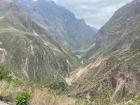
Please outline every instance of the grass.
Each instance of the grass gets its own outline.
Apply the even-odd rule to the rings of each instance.
[[[0,28],[0,32],[1,34],[4,33],[11,33],[9,34],[13,33],[15,33],[13,34],[20,36],[18,35],[22,36],[26,34],[27,34],[27,32],[21,31],[16,29],[12,27],[8,27],[10,28]]]
[[[27,94],[20,94],[18,93],[26,92],[30,93],[31,97],[30,105],[63,105],[61,104],[66,105],[81,105],[83,104],[77,104],[82,102],[75,99],[67,97],[65,94],[58,94],[56,90],[53,90],[43,86],[32,81],[15,79],[14,79],[13,75],[12,77],[9,77],[7,76],[11,74],[11,72],[5,73],[4,71],[3,75],[8,77],[6,78],[2,78],[0,81],[0,100],[1,100],[5,101],[10,102],[17,105],[24,105],[26,104],[22,104],[21,101],[26,101],[24,97],[20,95],[29,95]],[[63,83],[61,83],[61,84],[55,87],[55,89],[58,88],[60,88],[60,85],[62,85],[64,89],[65,87]],[[9,70],[9,67],[8,70],[6,66],[0,67],[2,68],[6,67],[4,68],[6,69],[1,69],[5,71]],[[61,91],[63,91],[62,89]],[[8,78],[10,79],[7,79]]]
[[[56,47],[54,48],[58,50],[58,51],[55,50],[51,47],[53,46],[48,46],[44,45],[44,43],[40,38],[32,36],[31,35],[27,33],[14,28],[1,28],[0,31],[0,42],[2,42],[2,46],[1,44],[0,47],[5,49],[6,50],[8,55],[7,54],[8,62],[13,65],[14,65],[14,69],[16,74],[20,77],[25,78],[23,77],[28,78],[29,77],[29,79],[34,80],[37,82],[46,83],[44,84],[48,83],[45,81],[49,81],[49,82],[53,81],[54,77],[57,80],[63,80],[61,76],[65,76],[68,74],[68,67],[67,67],[68,65],[70,69],[69,70],[70,71],[79,66],[79,62],[76,57],[72,55],[72,53],[67,50],[63,49],[59,46],[55,46],[54,42],[50,43]],[[28,65],[30,70],[27,73],[29,76],[23,76],[24,74],[21,69],[21,65],[24,65],[21,63],[21,59],[25,59],[25,57],[28,58],[29,64],[31,65]],[[39,60],[37,64],[34,59],[38,59]],[[37,55],[43,56],[42,57],[42,58],[38,56]],[[35,72],[37,72],[35,77]],[[39,46],[39,48],[35,47],[38,46]],[[69,64],[66,62],[69,61]],[[39,70],[37,70],[35,69],[38,68]],[[38,72],[40,69],[41,72]],[[61,65],[63,66],[58,66]]]
[[[0,81],[1,85],[0,86],[0,97],[3,97],[0,99],[4,99],[4,98],[6,99],[2,101],[9,101],[13,103],[15,102],[15,98],[16,98],[18,94],[24,91],[28,91],[31,95],[31,100],[30,105],[90,105],[88,104],[84,104],[87,102],[84,100],[76,99],[70,98],[64,95],[57,95],[55,91],[47,89],[47,88],[41,86],[41,85],[28,81],[12,79],[10,82],[5,80]]]

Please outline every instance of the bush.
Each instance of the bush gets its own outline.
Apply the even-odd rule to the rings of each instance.
[[[16,100],[16,105],[29,105],[31,97],[30,93],[26,91],[25,91],[18,93],[18,95],[16,97],[15,102]]]
[[[132,44],[130,47],[131,50],[136,50],[140,51],[140,39],[136,39]]]
[[[62,82],[56,82],[52,84],[49,86],[50,89],[55,90],[61,92],[63,92],[68,89],[66,88],[68,87],[66,83]]]
[[[0,66],[0,80],[7,78],[9,78],[11,73],[11,71],[9,67],[5,66]]]

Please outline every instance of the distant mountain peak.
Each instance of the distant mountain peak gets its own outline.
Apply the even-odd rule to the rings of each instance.
[[[50,34],[56,41],[61,42],[61,44],[69,48],[74,49],[78,49],[88,45],[94,41],[95,39],[96,32],[97,32],[95,28],[94,29],[90,26],[86,24],[85,20],[76,18],[76,16],[72,12],[68,10],[64,7],[57,4],[53,1],[49,0],[38,0],[37,2],[33,3],[31,1],[27,0],[19,0],[20,2],[18,5],[22,6],[27,12],[28,10],[29,15],[36,18],[38,21],[46,27],[47,27]]]

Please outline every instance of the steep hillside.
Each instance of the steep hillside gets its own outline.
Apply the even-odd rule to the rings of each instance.
[[[68,75],[70,71],[78,65],[78,60],[73,56],[71,52],[59,46],[59,44],[53,40],[51,38],[48,34],[47,28],[29,16],[27,15],[26,11],[25,11],[17,5],[11,0],[5,1],[7,0],[1,0],[0,3],[0,55],[0,63],[6,65],[8,65],[15,70],[14,73],[17,76],[28,79],[33,80],[42,84],[46,84],[47,83],[49,84],[54,82],[55,81],[64,81],[64,77]]]
[[[140,25],[139,24],[140,20],[139,16],[140,18],[140,4],[139,0],[134,0],[132,3],[128,4],[117,11],[115,14],[105,26],[99,31],[97,36],[98,36],[96,40],[96,47],[98,48],[102,48],[110,46],[112,44],[121,40],[123,40],[123,45],[126,44],[128,44],[132,42],[136,39],[139,38]]]
[[[108,47],[113,48],[114,48],[113,51],[120,49],[118,50],[120,50],[125,48],[131,44],[134,40],[139,38],[140,36],[139,34],[140,30],[140,24],[139,26],[140,20],[140,4],[139,0],[134,0],[134,1],[128,4],[121,8],[117,11],[116,12],[110,20],[98,31],[96,40],[95,45],[94,47],[90,48],[90,49],[86,55],[87,59],[88,58],[92,56],[92,52],[96,52],[98,49],[98,51],[104,48],[104,49],[108,49]]]
[[[94,47],[94,43],[90,48],[85,57],[89,59],[87,61],[87,65],[84,69],[83,67],[84,72],[79,72],[82,71],[81,70],[74,74],[80,73],[80,77],[73,79],[73,88],[74,86],[73,92],[69,95],[81,97],[85,97],[93,101],[94,102],[99,103],[102,105],[109,105],[110,101],[114,102],[118,102],[127,101],[132,98],[140,92],[140,73],[139,75],[140,69],[140,52],[139,48],[140,42],[140,24],[139,26],[140,20],[140,4],[139,0],[134,0],[134,1],[126,5],[118,10],[114,15],[101,29],[97,34],[95,45]]]
[[[18,0],[18,5],[20,5],[26,10],[27,10],[30,15],[37,20],[42,24],[44,24],[46,28],[47,26],[48,31],[53,38],[58,42],[60,43],[61,41],[61,44],[73,49],[77,49],[82,48],[90,44],[95,40],[95,35],[97,31],[96,29],[87,25],[84,20],[80,19],[82,20],[76,18],[75,15],[68,10],[63,7],[60,6],[56,4],[52,1],[39,0],[35,2],[32,0]]]
[[[0,65],[0,99],[0,105],[20,105],[18,104],[25,105],[23,104],[28,105],[84,105],[86,104],[84,100],[81,100],[68,97],[64,94],[59,95],[54,91],[32,81],[19,79],[14,77],[11,73],[12,73],[10,68],[6,66],[2,66]]]

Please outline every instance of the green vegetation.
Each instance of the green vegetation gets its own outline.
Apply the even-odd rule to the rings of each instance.
[[[19,94],[17,95],[15,101],[16,99],[16,105],[29,105],[31,97],[30,93],[26,91],[22,91],[24,92],[17,93]]]
[[[11,78],[10,77],[11,71],[9,67],[7,66],[2,65],[4,66],[2,66],[1,64],[0,69],[0,80],[5,79]]]
[[[134,50],[140,51],[140,39],[136,39],[138,40],[135,40],[132,44],[130,48],[132,49],[130,50],[132,50],[136,51]]]
[[[132,100],[131,100],[126,104],[128,105],[139,105],[140,103],[140,95],[135,96]]]
[[[49,84],[49,88],[52,90],[54,90],[59,94],[63,94],[61,93],[67,92],[68,88],[68,85],[64,82],[56,82],[54,83],[50,85]]]
[[[15,105],[89,105],[91,104],[87,104],[87,101],[83,99],[75,99],[67,97],[65,94],[60,94],[58,95],[56,91],[52,90],[49,89],[33,82],[21,80],[13,79],[9,82],[2,80],[3,84],[0,85],[0,99],[4,98],[6,99],[2,101],[5,101],[10,102],[14,104]]]
[[[16,29],[12,27],[8,28],[0,28],[0,34],[8,33],[13,34],[17,36],[20,36],[21,37],[27,34],[29,34],[29,33],[22,31]]]
[[[31,102],[31,105],[70,105],[93,105],[91,104],[100,105],[114,105],[109,101],[115,91],[119,78],[119,71],[135,71],[135,69],[139,68],[140,62],[140,41],[138,38],[136,41],[136,32],[139,36],[139,31],[132,33],[137,24],[130,24],[130,28],[125,25],[126,29],[122,28],[124,27],[117,28],[120,23],[117,17],[116,26],[114,22],[113,26],[104,29],[105,26],[102,28],[103,40],[99,38],[100,40],[96,43],[89,47],[87,52],[82,59],[87,63],[82,66],[88,66],[83,70],[85,70],[84,74],[79,76],[73,86],[69,87],[64,81],[64,77],[70,74],[74,69],[80,65],[79,61],[69,50],[62,47],[56,42],[52,40],[48,34],[47,30],[35,21],[31,19],[28,19],[27,15],[21,12],[26,12],[21,9],[20,12],[15,9],[11,9],[11,5],[8,10],[4,12],[2,16],[6,13],[6,17],[0,19],[0,24],[0,48],[5,49],[3,50],[8,53],[2,55],[8,62],[4,62],[13,66],[15,75],[20,78],[20,80],[11,78],[11,71],[9,67],[2,65],[0,67],[0,98],[5,98],[11,102],[17,105],[29,105]],[[114,101],[122,101],[125,97],[127,101],[127,96],[122,96],[121,93],[126,91],[122,89],[116,96]],[[128,102],[128,105],[140,105],[140,96],[136,96],[131,102]],[[65,38],[71,40],[69,44],[78,48],[79,44],[75,45],[70,37]],[[67,97],[67,93],[75,97],[73,98]],[[98,42],[101,47],[97,48]],[[89,66],[85,65],[89,62]],[[82,98],[78,99],[75,96]],[[31,80],[35,82],[27,81]],[[73,92],[73,94],[67,92]],[[14,8],[14,4],[12,7]],[[81,43],[82,41],[78,42]]]

